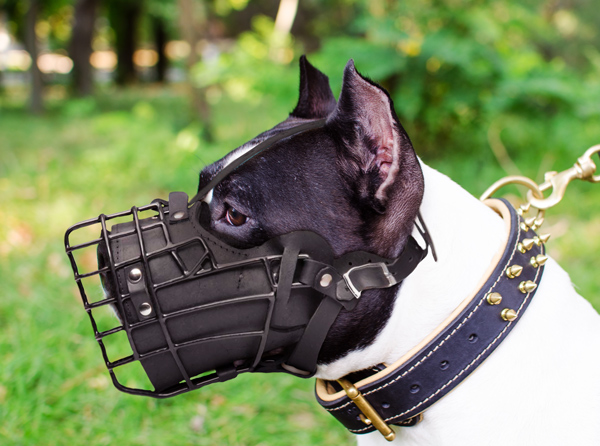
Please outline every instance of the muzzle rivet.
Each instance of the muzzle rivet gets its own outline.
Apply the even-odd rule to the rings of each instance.
[[[514,320],[517,318],[517,314],[513,309],[505,308],[506,309],[502,310],[501,315],[502,319],[509,322]]]
[[[139,308],[139,311],[142,316],[147,316],[151,314],[152,312],[152,308],[150,304],[146,302],[145,302],[141,304]]]
[[[487,302],[491,305],[497,305],[501,303],[502,299],[501,293],[493,292],[488,294],[486,298]]]
[[[331,274],[325,273],[321,278],[319,283],[321,287],[325,288],[329,286],[331,283],[333,278],[332,278]]]
[[[183,211],[178,211],[173,214],[173,218],[176,220],[179,220],[183,218],[185,214],[184,213]]]
[[[142,273],[140,269],[138,268],[134,268],[129,271],[128,277],[130,282],[135,283],[139,282],[142,277]]]

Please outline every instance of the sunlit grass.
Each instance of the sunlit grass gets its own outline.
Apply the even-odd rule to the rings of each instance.
[[[202,126],[189,118],[184,91],[148,88],[141,90],[105,90],[94,99],[52,103],[46,117],[31,117],[20,109],[24,97],[16,93],[3,101],[0,113],[0,280],[3,290],[0,306],[0,444],[5,445],[265,445],[354,444],[351,436],[315,403],[311,381],[276,374],[246,376],[166,401],[124,395],[113,389],[76,290],[62,244],[65,229],[77,221],[146,204],[156,197],[166,198],[169,191],[181,190],[194,194],[200,169],[251,137],[284,118],[293,105],[287,101],[249,104],[232,103],[224,99],[214,109],[214,144],[202,142]],[[600,281],[597,277],[600,242],[600,187],[587,184],[572,185],[566,201],[549,213],[546,226],[554,235],[547,249],[566,267],[580,292],[600,308]],[[504,175],[486,146],[480,148],[477,156],[426,160],[478,196],[491,182]],[[536,157],[530,153],[513,160],[527,175],[538,176],[537,167],[526,168],[525,164]],[[555,158],[553,168],[564,169],[574,161],[568,153]]]

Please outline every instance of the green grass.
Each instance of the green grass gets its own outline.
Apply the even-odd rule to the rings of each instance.
[[[288,112],[270,103],[267,114],[227,102],[215,108],[215,144],[207,145],[200,140],[201,126],[189,120],[185,95],[178,90],[106,90],[94,100],[51,102],[48,115],[34,118],[21,110],[18,96],[5,99],[0,110],[0,193],[3,197],[0,212],[0,277],[3,291],[0,306],[0,445],[240,445],[353,444],[351,436],[314,401],[312,380],[301,380],[283,374],[249,375],[168,400],[158,400],[121,394],[112,386],[75,287],[63,246],[63,231],[77,221],[130,208],[133,204],[142,205],[173,190],[196,191],[198,171]]]
[[[77,221],[127,209],[133,204],[142,205],[175,189],[194,193],[199,170],[245,140],[283,118],[293,105],[266,100],[260,104],[233,103],[223,98],[214,108],[215,144],[201,142],[202,127],[189,119],[185,94],[175,89],[148,88],[133,90],[104,90],[96,99],[61,102],[59,90],[46,117],[32,117],[21,110],[23,96],[18,94],[0,99],[0,277],[2,292],[0,307],[0,445],[267,445],[354,444],[353,438],[314,402],[312,380],[303,380],[284,375],[244,375],[232,381],[167,400],[156,400],[123,394],[112,388],[75,287],[61,241],[66,228]],[[600,309],[600,281],[597,276],[600,241],[600,187],[587,184],[571,185],[566,201],[548,213],[546,228],[555,235],[547,249],[567,268],[580,291]],[[426,160],[477,195],[504,174],[485,146],[478,156]],[[542,152],[513,157],[526,174],[540,180],[537,164],[525,169],[525,163],[545,157]],[[559,155],[551,168],[567,168],[577,156]],[[587,147],[575,147],[575,154]]]

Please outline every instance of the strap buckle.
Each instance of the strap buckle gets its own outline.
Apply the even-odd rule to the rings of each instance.
[[[398,283],[394,276],[390,272],[386,264],[382,262],[365,264],[353,267],[343,274],[344,281],[355,298],[360,298],[362,290],[374,288],[385,288],[390,287]]]
[[[373,425],[383,436],[386,440],[392,442],[395,438],[395,433],[365,398],[357,388],[347,379],[341,378],[337,380],[344,390],[347,396],[351,399],[361,412],[360,417],[363,422],[368,425]]]

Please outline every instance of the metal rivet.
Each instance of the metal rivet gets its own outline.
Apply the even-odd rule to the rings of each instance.
[[[178,211],[173,214],[173,218],[177,220],[179,220],[183,218],[185,214],[184,213],[183,211]]]
[[[524,281],[519,284],[519,290],[524,294],[530,293],[531,292],[537,288],[537,284],[535,282],[528,280],[529,281]]]
[[[513,309],[505,308],[506,309],[502,310],[501,315],[502,319],[506,321],[512,321],[516,319],[517,318],[517,314]]]
[[[496,292],[488,293],[488,294],[486,298],[487,302],[491,305],[496,305],[500,304],[502,300],[502,296],[498,293]]]
[[[513,265],[509,267],[508,267],[505,272],[507,277],[511,279],[513,279],[521,274],[523,267],[519,265]]]
[[[141,304],[139,308],[139,311],[142,316],[147,316],[151,314],[152,312],[152,308],[150,304],[146,302],[145,302]]]
[[[139,282],[142,277],[142,273],[140,269],[138,268],[134,268],[129,271],[128,277],[130,282],[135,283]]]
[[[328,287],[331,283],[333,278],[332,278],[331,274],[326,273],[326,274],[323,275],[320,280],[320,286],[324,288]]]

